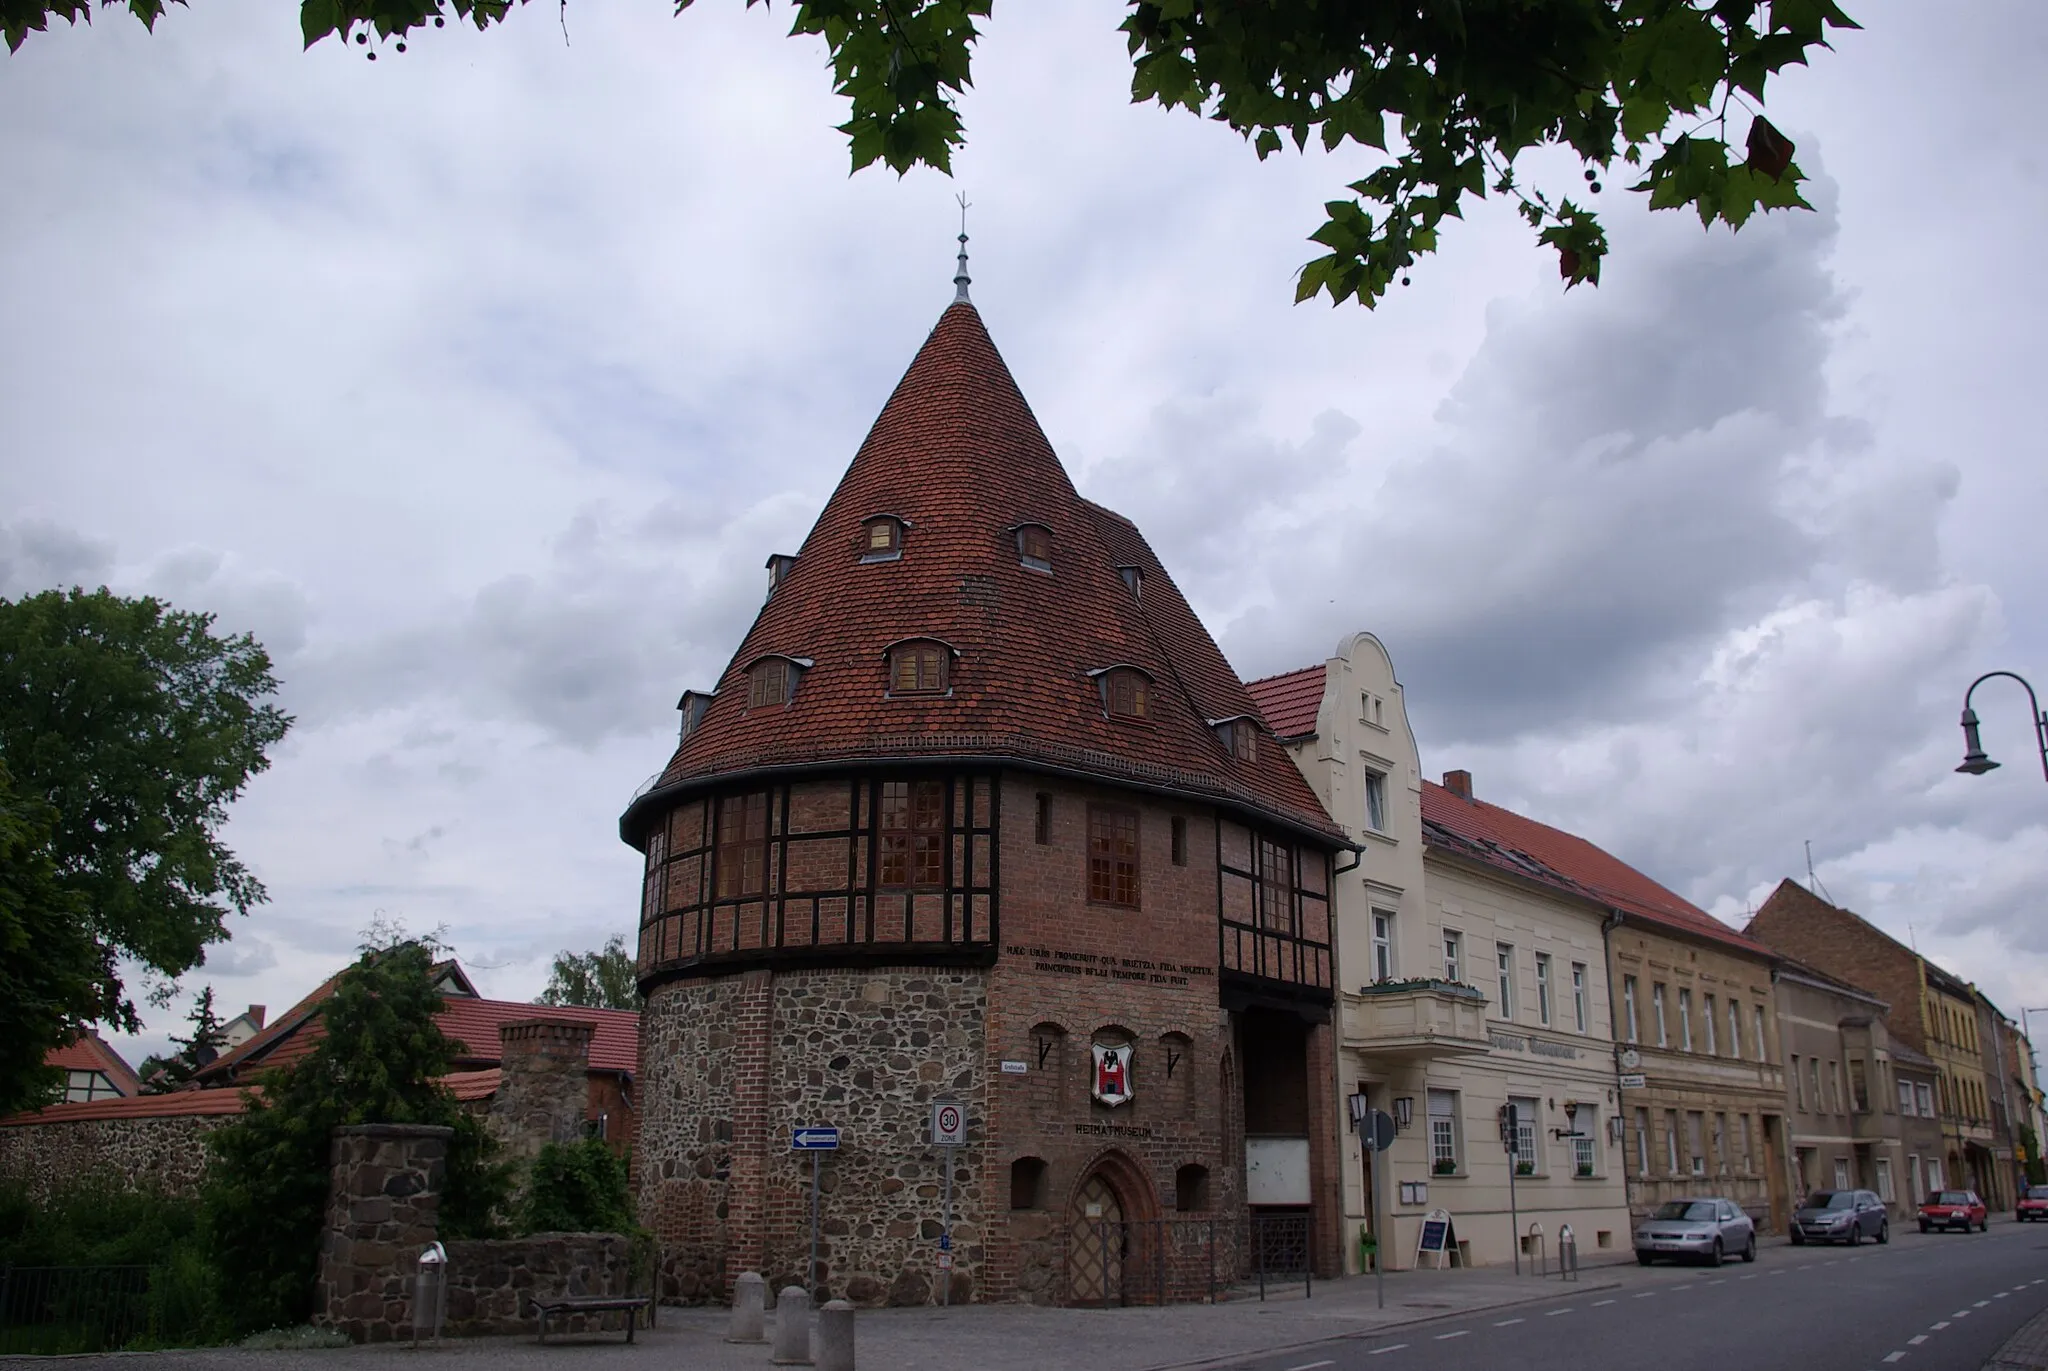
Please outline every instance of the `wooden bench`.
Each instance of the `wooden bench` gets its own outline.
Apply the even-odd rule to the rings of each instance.
[[[626,1343],[633,1344],[639,1313],[643,1309],[650,1311],[650,1328],[653,1324],[652,1296],[558,1296],[545,1299],[528,1295],[539,1318],[539,1341],[546,1342],[550,1317],[580,1313],[627,1311]]]

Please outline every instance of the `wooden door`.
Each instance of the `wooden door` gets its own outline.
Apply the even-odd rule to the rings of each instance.
[[[1090,1176],[1076,1192],[1069,1214],[1069,1296],[1072,1303],[1098,1305],[1119,1301],[1122,1288],[1122,1269],[1126,1240],[1123,1205],[1113,1186],[1099,1173]]]

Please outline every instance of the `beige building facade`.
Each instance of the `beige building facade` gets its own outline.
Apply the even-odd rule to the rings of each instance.
[[[1925,1143],[1908,1152],[1902,1126],[1917,1115],[1901,1111],[1917,1107],[1914,1071],[1899,1076],[1884,1018],[1890,1006],[1874,995],[1808,967],[1788,962],[1779,967],[1776,992],[1781,1041],[1785,1058],[1795,1200],[1817,1190],[1859,1188],[1877,1192],[1894,1221],[1910,1219],[1919,1198],[1907,1157],[1921,1157]]]
[[[1542,1245],[1551,1253],[1567,1225],[1586,1254],[1629,1245],[1602,938],[1604,911],[1596,902],[1504,867],[1424,820],[1443,792],[1424,782],[1400,684],[1386,649],[1372,634],[1347,636],[1324,665],[1250,684],[1266,718],[1330,813],[1362,849],[1357,864],[1336,877],[1338,1061],[1332,1089],[1344,1120],[1344,1098],[1358,1093],[1398,1122],[1394,1146],[1384,1154],[1367,1154],[1347,1131],[1340,1154],[1347,1270],[1363,1268],[1360,1235],[1369,1231],[1389,1270],[1415,1266],[1425,1215],[1440,1208],[1451,1216],[1451,1261],[1504,1266]],[[1504,1137],[1502,1114],[1512,1103],[1517,1126]]]

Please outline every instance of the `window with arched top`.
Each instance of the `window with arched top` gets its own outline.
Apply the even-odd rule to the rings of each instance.
[[[1098,672],[1097,679],[1104,709],[1111,718],[1142,720],[1150,718],[1149,678],[1134,667],[1120,666]]]
[[[1051,530],[1043,524],[1026,523],[1018,525],[1014,531],[1020,563],[1027,568],[1048,572],[1052,570],[1053,547]]]
[[[784,706],[792,700],[801,672],[812,665],[811,660],[775,655],[761,658],[748,668],[748,709]]]
[[[950,650],[945,644],[932,640],[917,640],[893,645],[887,653],[889,677],[888,693],[892,696],[945,694],[950,687]]]
[[[1219,722],[1214,725],[1219,740],[1235,759],[1246,762],[1256,762],[1258,726],[1251,719],[1240,717]]]
[[[906,525],[905,520],[893,515],[875,515],[864,521],[861,548],[862,561],[878,561],[894,559],[901,555]]]

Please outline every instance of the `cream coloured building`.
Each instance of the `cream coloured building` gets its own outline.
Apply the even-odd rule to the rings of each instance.
[[[1338,1042],[1336,1117],[1347,1118],[1343,1098],[1359,1091],[1401,1124],[1391,1151],[1368,1158],[1347,1132],[1342,1152],[1346,1268],[1360,1269],[1359,1232],[1371,1224],[1368,1184],[1379,1165],[1380,1246],[1391,1270],[1414,1266],[1423,1218],[1432,1208],[1449,1211],[1459,1257],[1476,1265],[1508,1264],[1519,1246],[1534,1259],[1536,1238],[1554,1255],[1559,1231],[1569,1224],[1584,1254],[1628,1248],[1629,1230],[1602,926],[1606,910],[1556,873],[1514,858],[1464,821],[1507,813],[1469,800],[1423,780],[1415,741],[1389,655],[1373,634],[1348,636],[1325,664],[1250,684],[1266,718],[1333,816],[1363,849],[1359,863],[1336,879]],[[1517,1110],[1512,1153],[1503,1140],[1502,1112],[1511,1102]]]

